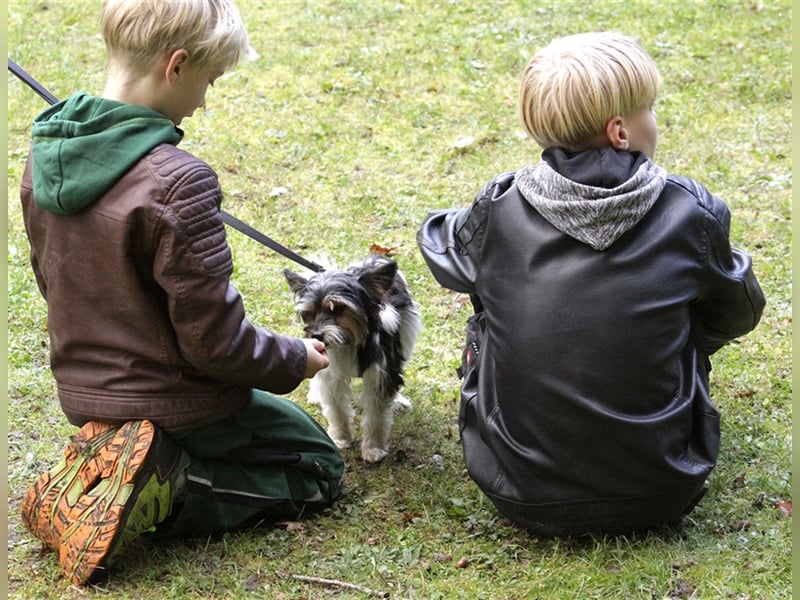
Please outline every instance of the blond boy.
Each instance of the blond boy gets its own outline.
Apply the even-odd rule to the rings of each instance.
[[[709,356],[733,338],[749,333],[758,323],[765,302],[747,254],[728,245],[730,216],[725,204],[692,179],[669,175],[652,161],[658,133],[653,107],[660,78],[652,58],[629,36],[602,31],[557,39],[534,55],[523,74],[519,98],[522,124],[543,150],[540,161],[500,175],[484,187],[470,207],[433,211],[419,228],[418,244],[432,273],[443,286],[470,295],[478,312],[468,320],[460,421],[465,462],[473,479],[506,518],[540,536],[626,533],[675,523],[692,509],[705,492],[704,483],[717,461],[720,416],[709,397]]]
[[[339,494],[344,464],[335,445],[313,419],[289,401],[267,393],[286,393],[329,364],[323,343],[280,335],[251,323],[245,315],[242,299],[231,283],[232,260],[219,210],[222,194],[215,172],[204,162],[176,147],[184,134],[177,126],[205,103],[206,89],[251,49],[238,9],[228,0],[182,0],[178,1],[104,0],[100,23],[108,52],[108,80],[100,98],[79,92],[42,113],[34,122],[32,149],[20,191],[34,274],[48,306],[51,363],[61,406],[69,421],[77,427],[60,463],[39,477],[24,496],[21,515],[28,529],[58,554],[65,576],[78,585],[95,579],[120,557],[126,545],[148,531],[170,536],[203,535],[299,515],[329,506]]]

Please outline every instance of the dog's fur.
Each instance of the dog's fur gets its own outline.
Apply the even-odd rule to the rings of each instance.
[[[379,462],[388,455],[388,441],[395,405],[411,406],[399,392],[403,384],[403,369],[410,357],[418,334],[422,327],[419,314],[406,283],[395,262],[381,255],[372,254],[362,262],[343,269],[333,268],[306,277],[286,269],[284,273],[294,298],[296,312],[304,324],[305,337],[321,339],[326,345],[330,366],[317,373],[310,383],[308,398],[309,402],[319,402],[328,424],[328,434],[340,448],[348,448],[354,439],[353,422],[354,414],[351,384],[354,377],[363,377],[361,404],[363,413],[361,453],[364,460],[371,463]]]

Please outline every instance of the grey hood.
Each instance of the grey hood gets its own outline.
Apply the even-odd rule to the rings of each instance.
[[[596,250],[605,250],[641,220],[659,196],[666,183],[667,172],[641,153],[618,152],[608,147],[571,154],[560,148],[550,148],[543,153],[541,162],[522,168],[516,175],[516,183],[525,200],[550,223],[559,230]]]

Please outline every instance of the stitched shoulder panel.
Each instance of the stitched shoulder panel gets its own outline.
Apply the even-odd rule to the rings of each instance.
[[[166,188],[162,198],[165,211],[171,215],[185,237],[186,246],[209,274],[219,274],[232,271],[232,258],[230,248],[227,242],[225,228],[220,215],[220,206],[222,195],[217,176],[213,169],[203,161],[173,146],[163,145],[154,150],[149,156],[153,169]]]

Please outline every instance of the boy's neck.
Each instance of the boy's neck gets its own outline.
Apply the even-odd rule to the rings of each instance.
[[[108,75],[102,97],[124,103],[142,105],[158,111],[158,99],[160,95],[160,88],[163,82],[157,75],[157,69],[145,70],[134,70],[121,65],[109,64]]]

